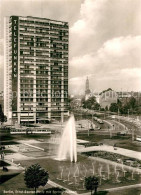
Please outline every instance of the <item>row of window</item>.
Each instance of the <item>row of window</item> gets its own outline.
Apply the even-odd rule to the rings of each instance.
[[[41,20],[40,17],[37,21],[36,18],[31,19],[29,18],[30,19],[26,18],[24,19],[20,19],[19,21],[20,23],[24,23],[31,24],[29,23],[33,24],[48,25],[54,27],[62,27],[60,28],[64,27],[68,27],[68,23],[64,23],[60,22],[61,23],[63,24],[58,24],[58,21],[54,21],[49,19],[46,19],[48,22],[43,21],[45,22],[39,20]]]
[[[19,29],[21,33],[24,32],[39,33],[43,34],[44,33],[49,35],[58,36],[68,36],[68,31],[62,30],[61,32],[59,28],[58,31],[52,32],[52,30],[48,28],[42,28],[34,26],[30,27],[26,26],[22,27],[19,28],[21,29]]]
[[[26,101],[26,104],[28,102],[32,102],[33,104],[33,98],[21,98],[21,102],[23,105]],[[48,102],[48,98],[44,98],[38,99],[37,97],[36,102]],[[51,102],[61,102],[61,98],[60,97],[56,98],[55,96],[54,100],[52,97]],[[64,98],[64,102],[68,102],[68,99],[65,100]],[[31,106],[31,105],[30,104],[30,106]]]

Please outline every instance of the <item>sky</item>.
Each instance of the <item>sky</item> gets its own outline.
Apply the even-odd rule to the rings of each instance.
[[[16,15],[27,16],[34,16],[60,20],[69,22],[69,93],[76,95],[83,94],[85,90],[85,86],[86,78],[89,78],[91,92],[99,92],[108,88],[118,91],[141,91],[141,0],[15,0],[0,0],[0,19],[1,29],[0,36],[1,34],[0,60],[0,90],[3,90],[3,22],[4,16]]]

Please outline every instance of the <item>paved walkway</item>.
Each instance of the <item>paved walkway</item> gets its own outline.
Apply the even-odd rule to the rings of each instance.
[[[122,126],[124,131],[126,128],[126,126],[120,122],[115,120],[113,120],[113,122],[121,126],[121,128]]]
[[[114,153],[118,154],[132,158],[134,158],[140,160],[141,160],[141,152],[139,152],[127,149],[116,147],[116,151],[113,146],[103,145],[101,146],[93,146],[85,148],[78,149],[78,152],[82,153],[83,152],[101,151],[105,151]]]
[[[103,122],[108,124],[110,126],[110,130],[113,130],[113,124],[110,122],[106,120],[103,120]]]
[[[141,187],[141,184],[135,184],[133,185],[123,186],[114,188],[106,189],[104,189],[110,192],[122,190],[128,189]]]
[[[107,189],[104,189],[104,191],[112,192],[117,191],[128,189],[136,188],[140,188],[141,186],[141,184],[133,184],[135,185],[131,185],[119,187]],[[92,193],[89,192],[81,194],[82,195],[92,195],[90,194]],[[120,192],[119,193],[120,195]]]
[[[48,184],[54,187],[57,187],[66,189],[66,192],[70,195],[77,195],[78,193],[67,188],[65,188],[65,187],[58,184],[50,180],[49,180],[47,184]]]

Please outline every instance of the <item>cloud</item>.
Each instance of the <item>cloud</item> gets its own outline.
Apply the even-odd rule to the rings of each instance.
[[[80,11],[80,16],[79,18],[70,29],[70,41],[72,44],[70,47],[70,78],[79,77],[79,83],[75,82],[75,87],[84,85],[83,93],[85,89],[85,80],[87,75],[89,75],[91,89],[103,90],[110,87],[116,90],[122,88],[128,88],[136,90],[141,90],[141,45],[141,14],[140,10],[141,2],[137,0],[120,0],[116,1],[102,0],[84,0],[81,6]],[[71,79],[70,86],[71,92],[73,92],[73,85]],[[84,84],[79,84],[82,82]]]
[[[79,84],[78,84],[80,87],[80,82],[82,82],[84,86],[85,83],[84,78],[86,79],[86,76],[89,75],[90,82],[94,84],[91,85],[91,89],[97,88],[97,90],[99,90],[110,87],[117,88],[121,88],[121,86],[126,88],[130,86],[132,89],[133,87],[137,90],[141,90],[141,54],[140,56],[141,50],[141,36],[129,36],[125,37],[120,37],[114,38],[105,42],[100,49],[96,52],[86,53],[88,54],[72,58],[70,62],[70,72],[73,78],[81,76],[79,79]],[[69,83],[72,85],[72,82]],[[83,90],[84,92],[84,87]]]
[[[81,19],[75,22],[71,29],[71,33],[75,33],[78,34],[83,37],[91,34],[92,36],[95,32],[95,28],[97,24],[102,16],[99,13],[102,9],[107,1],[108,0],[94,0],[96,1],[90,0],[85,0],[81,7],[80,13]]]
[[[116,37],[125,37],[131,35],[136,36],[141,34],[141,13],[139,7],[141,6],[141,2],[137,0],[131,1],[133,0],[120,0],[116,1],[102,0],[86,0],[82,3],[80,11],[80,16],[78,20],[74,23],[70,29],[70,41],[73,43],[70,47],[70,55],[73,56],[82,55],[86,54],[91,51],[96,51],[102,47],[103,43]]]

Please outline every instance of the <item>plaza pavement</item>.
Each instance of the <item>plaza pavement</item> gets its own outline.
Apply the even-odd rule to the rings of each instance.
[[[135,158],[141,160],[141,153],[139,152],[134,151],[121,148],[117,148],[117,150],[113,150],[115,149],[111,146],[105,145],[101,145],[103,146],[94,146],[86,148],[78,148],[78,152],[82,152],[97,151],[106,151],[115,153],[124,155],[125,156]],[[6,157],[8,164],[10,161],[11,167],[11,169],[15,169],[13,168],[24,170],[24,167],[19,166],[17,165],[13,162],[11,162],[13,157],[14,160],[21,160],[21,159],[25,160],[34,159],[34,157],[28,157],[22,154],[18,153],[13,153],[15,154],[9,155],[4,156]],[[141,184],[134,184],[136,185],[131,185],[119,187],[107,189],[104,189],[110,192],[118,191],[126,189],[135,188],[141,187]],[[67,188],[64,189],[66,189],[66,193],[70,195],[78,195],[78,193],[74,191],[72,191]],[[49,180],[48,184],[55,187],[64,187],[54,182]],[[141,172],[141,170],[140,169],[131,167],[124,165],[124,169],[129,168],[135,171]],[[81,193],[81,195],[90,195],[90,192],[86,193]],[[114,165],[115,165],[118,163],[114,162],[110,162]],[[48,157],[39,157],[39,159],[43,158],[44,159]],[[107,161],[109,160],[103,159],[101,160],[103,161]],[[88,157],[91,158],[95,158],[96,161],[96,158],[94,157]],[[119,165],[122,166],[122,164],[118,164],[119,167]],[[80,140],[80,142],[82,141],[84,140]],[[29,147],[31,147],[30,145]]]

